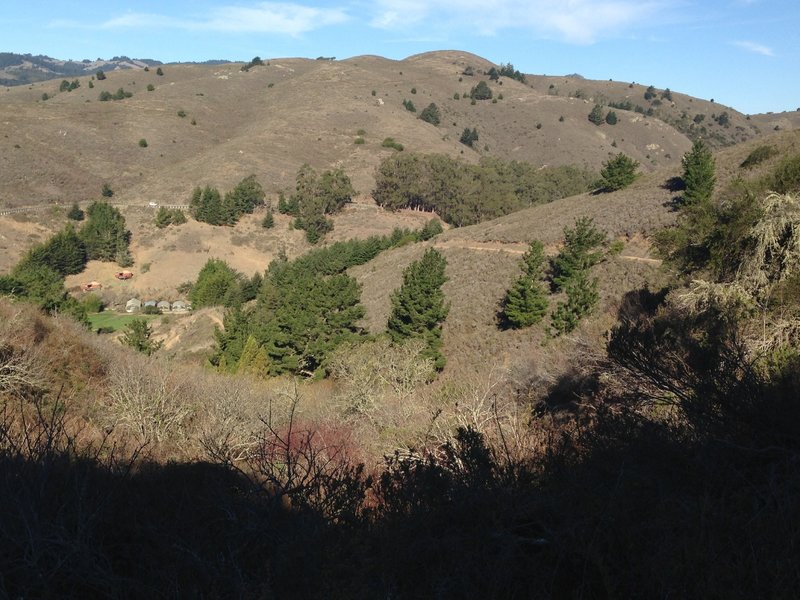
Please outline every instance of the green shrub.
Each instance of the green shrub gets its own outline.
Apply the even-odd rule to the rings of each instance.
[[[147,89],[148,92],[151,92],[155,90],[155,86],[152,84],[148,84],[146,89]]]
[[[389,148],[399,151],[403,151],[404,147],[401,143],[397,142],[391,137],[386,137],[382,143],[382,147]]]
[[[763,145],[754,149],[740,165],[740,168],[751,168],[765,161],[778,154],[778,150],[773,146],[767,145]]]
[[[470,147],[473,147],[474,142],[478,141],[479,137],[476,127],[471,129],[467,127],[463,131],[459,141],[464,144]]]
[[[470,97],[474,100],[487,100],[492,98],[492,91],[486,83],[485,81],[480,81],[477,85],[472,88],[470,92]]]
[[[441,119],[441,115],[440,111],[438,107],[435,103],[431,103],[421,112],[419,118],[422,120],[435,126],[439,126]]]
[[[606,116],[605,118],[605,122],[610,125],[616,125],[618,120],[617,117],[616,113],[613,111],[609,111]]]
[[[365,144],[365,139],[362,137],[358,137],[354,139],[354,144],[358,145],[362,145]]]
[[[143,148],[144,148],[148,147],[148,143],[146,139],[145,138],[141,138],[138,143],[138,145]]]
[[[416,112],[416,108],[412,101],[405,99],[404,99],[402,103],[406,110],[410,112]]]
[[[177,116],[179,116],[181,118],[185,118],[187,115],[187,113],[182,109],[181,109],[177,111]]]
[[[78,221],[82,221],[85,217],[84,211],[80,209],[79,205],[77,203],[73,203],[73,204],[67,213],[67,218],[71,220]]]
[[[98,70],[96,73],[96,77],[98,81],[107,79],[105,74],[102,70]]]
[[[113,189],[106,183],[104,183],[101,188],[101,195],[108,198],[113,197],[114,193]]]
[[[593,108],[590,112],[588,116],[588,120],[592,123],[598,126],[604,122],[603,107],[599,104],[595,104]]]

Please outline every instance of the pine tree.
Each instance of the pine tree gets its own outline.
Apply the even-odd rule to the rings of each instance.
[[[163,342],[157,342],[151,339],[152,335],[152,329],[145,318],[136,318],[129,322],[121,339],[122,343],[135,349],[149,356],[161,348]]]
[[[568,298],[566,302],[560,302],[551,316],[551,323],[553,330],[553,335],[556,336],[573,331],[583,317],[590,314],[599,301],[598,282],[597,278],[589,280],[587,271],[580,271],[573,276],[564,288]]]
[[[604,163],[601,173],[604,191],[614,191],[622,189],[634,182],[637,176],[637,170],[639,163],[623,153],[619,153]]]
[[[433,125],[437,126],[440,124],[441,118],[440,110],[435,103],[430,103],[420,114],[419,118],[424,121]]]
[[[597,126],[601,125],[604,121],[604,117],[602,107],[600,104],[595,104],[588,116],[588,120]]]
[[[702,140],[698,139],[694,142],[691,150],[685,154],[682,160],[683,166],[683,173],[682,178],[685,185],[685,190],[683,197],[683,204],[695,204],[710,201],[715,184],[715,163],[714,158],[710,150]]]
[[[509,290],[503,303],[502,317],[508,326],[515,329],[531,326],[540,322],[546,314],[549,306],[547,295],[540,282],[534,278],[526,275],[519,278]]]
[[[503,303],[503,307],[500,316],[505,325],[512,328],[521,328],[530,326],[540,322],[545,315],[549,304],[546,291],[541,284],[546,259],[543,244],[537,240],[533,240],[530,245],[529,250],[523,255],[522,266],[524,273],[508,291]]]
[[[274,221],[274,216],[272,210],[268,210],[266,214],[261,223],[261,227],[268,229],[273,228],[275,224]]]
[[[131,232],[126,229],[125,220],[119,210],[105,202],[95,202],[87,208],[87,220],[79,234],[85,245],[88,260],[115,261],[119,255],[128,253]]]
[[[420,260],[414,262],[405,269],[402,286],[392,296],[391,301],[393,309],[388,321],[388,330],[393,340],[399,342],[409,338],[421,338],[427,343],[427,349],[421,354],[425,358],[431,358],[437,370],[442,370],[446,361],[441,352],[442,342],[442,324],[450,310],[440,287],[447,281],[445,274],[446,260],[436,249],[428,249]]]
[[[605,233],[597,229],[592,218],[587,217],[577,219],[573,228],[565,227],[564,231],[565,245],[552,261],[552,268],[551,283],[554,291],[564,290],[570,281],[579,274],[587,271],[602,260],[603,252],[599,249],[608,241]]]

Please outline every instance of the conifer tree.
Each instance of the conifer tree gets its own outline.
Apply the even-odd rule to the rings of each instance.
[[[549,304],[546,291],[541,284],[545,261],[544,249],[541,242],[534,240],[523,257],[522,266],[525,274],[517,279],[504,300],[501,315],[507,326],[514,328],[521,328],[530,326],[540,322],[547,312]]]
[[[573,331],[576,327],[581,318],[591,313],[599,301],[598,279],[588,279],[588,271],[583,270],[576,273],[568,282],[564,290],[567,295],[567,300],[558,304],[551,317],[551,323],[553,330],[553,335],[556,336]]]
[[[691,150],[685,154],[682,160],[683,168],[682,178],[685,185],[685,191],[683,195],[683,203],[689,205],[709,201],[713,192],[715,181],[715,161],[710,149],[702,140],[698,139],[694,142]]]
[[[564,231],[565,245],[552,262],[552,273],[551,280],[554,291],[564,290],[569,282],[579,273],[587,271],[602,260],[603,252],[599,249],[607,242],[607,235],[602,231],[597,229],[592,218],[583,217],[576,220],[574,227],[565,227]]]
[[[95,202],[87,208],[87,220],[80,232],[80,236],[85,245],[88,260],[115,261],[120,256],[127,253],[130,240],[130,232],[126,229],[125,220],[119,210],[105,202]]]
[[[606,191],[616,191],[625,188],[635,181],[637,174],[638,162],[623,153],[620,153],[605,162],[600,174],[603,182],[603,189]]]
[[[588,120],[597,126],[601,125],[604,121],[604,117],[602,107],[600,104],[595,104],[588,116]]]
[[[433,359],[436,370],[441,370],[447,361],[441,352],[442,342],[442,324],[449,311],[449,306],[446,302],[441,287],[447,280],[445,274],[446,260],[436,249],[428,249],[420,260],[414,262],[405,269],[402,286],[391,296],[392,312],[388,321],[388,330],[393,340],[398,342],[410,338],[420,338],[426,342],[427,348],[422,354],[423,357]]]

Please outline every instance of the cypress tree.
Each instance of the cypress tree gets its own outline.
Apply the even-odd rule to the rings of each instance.
[[[388,331],[394,341],[399,342],[409,338],[421,338],[427,343],[427,349],[421,353],[423,357],[433,359],[436,370],[441,370],[447,362],[441,352],[442,342],[442,324],[449,311],[449,306],[446,302],[441,287],[447,280],[445,274],[446,260],[436,249],[428,249],[420,260],[414,262],[405,269],[402,286],[392,295],[391,300],[393,310],[388,321]]]
[[[702,140],[698,139],[694,142],[691,150],[685,154],[682,160],[683,166],[683,173],[682,178],[685,185],[685,191],[683,195],[683,203],[687,205],[710,201],[715,183],[715,163],[714,158],[710,150]]]

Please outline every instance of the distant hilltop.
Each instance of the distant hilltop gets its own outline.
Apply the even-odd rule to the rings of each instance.
[[[57,59],[44,55],[21,54],[3,51],[0,55],[0,85],[9,86],[21,85],[58,78],[69,77],[75,77],[92,74],[99,69],[107,71],[130,69],[142,69],[146,67],[163,65],[162,61],[140,58],[130,58],[126,56],[116,56],[110,59],[98,58],[94,60],[86,59],[79,61]],[[210,60],[195,64],[227,64],[229,60]]]

